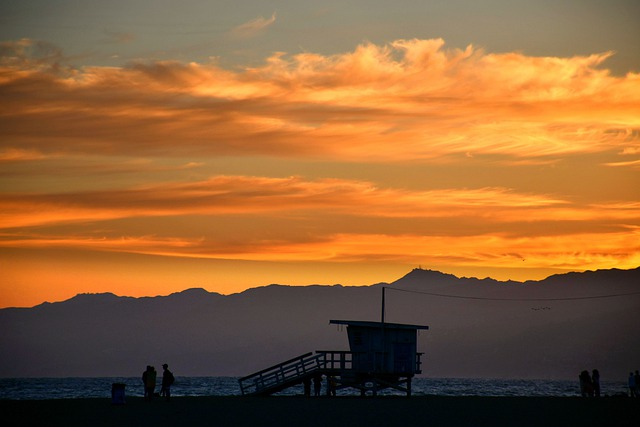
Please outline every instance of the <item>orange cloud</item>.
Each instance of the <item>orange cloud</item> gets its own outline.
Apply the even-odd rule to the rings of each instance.
[[[299,177],[275,178],[236,176],[220,176],[199,182],[166,184],[111,191],[69,192],[58,194],[5,194],[0,201],[0,227],[8,228],[72,222],[97,221],[128,217],[169,216],[185,215],[266,214],[283,211],[305,210],[328,211],[359,216],[404,217],[462,216],[481,208],[487,209],[488,215],[513,209],[536,209],[561,205],[565,202],[542,195],[518,194],[503,188],[455,189],[416,191],[377,187],[370,182],[329,179],[306,181]]]
[[[162,238],[155,236],[137,236],[105,239],[75,238],[67,236],[6,240],[2,246],[13,246],[24,248],[67,248],[113,252],[124,252],[172,257],[189,258],[292,262],[308,261],[341,262],[391,262],[407,264],[450,265],[503,268],[533,268],[580,269],[587,265],[591,268],[634,268],[640,264],[640,226],[630,232],[603,233],[588,233],[552,236],[518,237],[503,235],[482,235],[456,236],[355,234],[340,234],[313,241],[296,242],[290,241],[255,241],[234,245],[210,239]]]
[[[605,163],[606,166],[619,167],[627,167],[640,168],[640,159],[638,160],[629,161],[623,162],[615,162]]]
[[[52,54],[34,59],[23,42],[5,46],[0,78],[3,83],[1,94],[6,101],[0,109],[0,126],[5,138],[4,149],[65,150],[78,153],[120,153],[128,155],[160,155],[170,147],[172,153],[208,155],[265,155],[381,162],[435,159],[454,154],[497,154],[520,158],[552,157],[578,153],[631,152],[639,150],[640,106],[640,75],[614,77],[600,67],[610,53],[573,58],[534,58],[519,54],[488,54],[471,46],[464,50],[446,50],[442,40],[399,40],[384,46],[366,44],[349,53],[329,56],[314,54],[274,55],[262,66],[232,72],[213,65],[166,62],[140,63],[124,68],[89,67],[77,70],[62,67]]]
[[[218,176],[205,181],[147,186],[117,191],[98,191],[55,194],[6,194],[0,202],[0,223],[4,229],[0,239],[0,246],[19,248],[79,248],[98,251],[141,253],[166,256],[274,261],[359,261],[381,259],[401,262],[457,260],[459,264],[478,265],[485,263],[513,268],[515,258],[526,258],[533,267],[568,267],[590,259],[589,265],[610,266],[617,262],[627,266],[637,262],[640,252],[637,239],[640,226],[640,207],[637,202],[582,205],[544,195],[522,194],[502,188],[452,189],[423,191],[377,187],[369,182],[332,179],[309,181],[297,177],[273,178],[238,176]],[[257,219],[274,222],[274,231],[251,227]],[[148,222],[150,218],[161,218],[167,231],[159,234],[157,224]],[[74,224],[73,231],[59,234],[64,224]],[[178,224],[167,218],[180,218]],[[121,221],[134,221],[129,225]]]
[[[8,148],[0,152],[0,162],[11,162],[33,160],[37,160],[45,158],[43,154],[35,150],[25,150],[17,148]]]

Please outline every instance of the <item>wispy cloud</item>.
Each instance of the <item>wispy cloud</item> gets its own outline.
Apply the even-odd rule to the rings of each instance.
[[[640,168],[640,159],[638,160],[629,161],[623,162],[615,162],[605,163],[606,166],[619,167],[629,167]]]
[[[174,216],[183,215],[267,214],[277,212],[308,211],[340,213],[352,216],[368,216],[405,218],[418,217],[448,217],[469,215],[479,207],[488,209],[487,216],[515,209],[537,209],[562,205],[566,202],[543,195],[518,194],[503,188],[455,189],[420,191],[387,188],[382,189],[369,182],[332,179],[309,181],[298,177],[276,178],[237,176],[220,176],[199,182],[166,184],[110,191],[68,192],[56,194],[10,194],[0,199],[0,227],[8,227],[103,220],[130,217]]]
[[[601,233],[583,233],[564,236],[538,236],[522,238],[489,234],[481,234],[465,236],[362,234],[344,234],[328,235],[321,238],[289,239],[231,239],[226,236],[214,238],[165,237],[152,235],[131,235],[115,237],[77,236],[66,235],[52,236],[45,235],[28,237],[3,235],[2,246],[36,249],[40,248],[79,249],[96,251],[130,253],[187,258],[275,261],[392,262],[408,264],[426,263],[430,265],[455,264],[480,267],[508,268],[541,268],[580,269],[587,265],[593,268],[635,268],[640,262],[640,231],[607,233],[605,240]]]
[[[522,194],[502,188],[454,189],[423,191],[377,187],[369,182],[329,179],[310,181],[296,177],[276,178],[237,176],[219,176],[200,182],[165,184],[120,190],[49,194],[7,194],[0,201],[0,247],[31,248],[83,248],[97,251],[128,252],[184,257],[293,261],[366,261],[377,260],[409,262],[420,260],[444,262],[456,258],[470,266],[490,262],[493,266],[513,267],[523,260],[508,254],[516,253],[537,267],[575,266],[589,258],[591,266],[633,265],[639,258],[638,236],[640,217],[637,203],[581,205],[540,194]],[[189,233],[184,218],[201,218],[195,221],[207,225],[206,231]],[[275,233],[246,226],[256,218],[274,224]],[[157,221],[166,222],[169,218],[183,218],[162,234],[157,232]],[[74,233],[59,233],[67,224],[73,224]],[[593,231],[605,226],[606,232]],[[308,224],[315,224],[311,233]],[[247,227],[248,233],[238,232]]]
[[[44,154],[38,151],[34,150],[27,150],[16,148],[8,148],[0,151],[0,162],[14,162],[34,160],[39,160],[45,158]]]
[[[107,37],[105,41],[106,43],[110,43],[125,44],[133,42],[136,38],[135,34],[128,32],[123,32],[107,30],[105,28],[104,33]]]
[[[251,20],[240,25],[234,28],[229,32],[230,36],[235,38],[246,39],[254,37],[260,34],[264,31],[269,27],[275,23],[276,19],[276,13],[274,12],[270,18],[259,17]]]

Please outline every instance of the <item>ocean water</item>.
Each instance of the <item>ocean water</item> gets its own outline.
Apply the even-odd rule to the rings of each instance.
[[[560,397],[579,396],[579,381],[559,380],[514,380],[492,379],[428,378],[414,378],[412,389],[414,396],[428,395],[445,396],[556,396]],[[101,377],[97,378],[0,378],[0,399],[27,400],[81,398],[111,398],[111,388],[113,383],[125,383],[125,396],[143,396],[142,379],[135,377]],[[176,377],[176,381],[172,388],[172,396],[230,396],[241,395],[237,377]],[[611,382],[603,381],[601,387],[603,395],[613,395],[627,392],[626,383],[622,381]],[[288,389],[278,395],[303,395],[302,385]],[[358,395],[356,390],[339,390],[337,395]],[[380,393],[384,395],[397,395],[401,393],[390,390]]]

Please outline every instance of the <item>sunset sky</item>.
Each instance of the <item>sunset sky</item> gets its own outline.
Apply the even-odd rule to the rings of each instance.
[[[634,0],[409,0],[405,1],[193,0],[35,0],[0,2],[0,307],[33,305],[66,299],[83,292],[110,292],[129,296],[164,295],[196,286],[226,294],[272,283],[365,285],[394,280],[419,266],[458,275],[518,280],[539,279],[555,273],[605,268],[634,268],[640,264],[640,2]]]

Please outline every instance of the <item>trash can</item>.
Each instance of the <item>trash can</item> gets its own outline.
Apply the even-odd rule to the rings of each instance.
[[[112,404],[115,405],[121,405],[125,404],[125,387],[126,385],[122,383],[113,383],[112,386]]]

